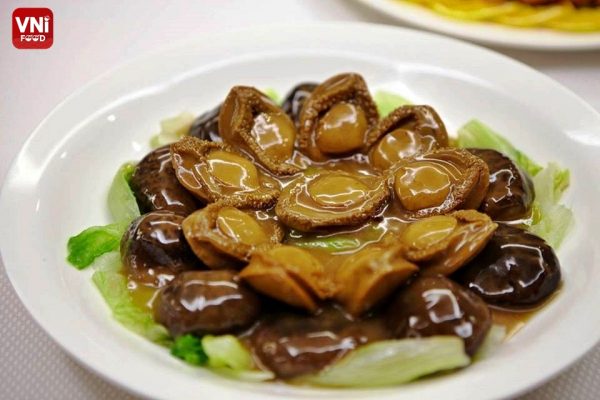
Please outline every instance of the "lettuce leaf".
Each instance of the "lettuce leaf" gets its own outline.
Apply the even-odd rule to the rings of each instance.
[[[564,192],[569,185],[570,178],[570,174],[568,170],[562,169],[555,163],[549,163],[548,167],[544,169],[533,178],[536,195],[533,206],[533,211],[532,224],[530,228],[531,232],[543,238],[554,248],[559,247],[573,225],[574,219],[573,212],[559,202]]]
[[[167,331],[163,326],[155,322],[153,317],[150,311],[142,309],[135,304],[128,289],[126,276],[121,273],[122,267],[119,252],[115,251],[103,255],[94,262],[93,267],[95,271],[92,277],[93,281],[112,312],[114,318],[120,323],[128,329],[156,343],[164,345],[169,345],[171,340]]]
[[[68,251],[67,261],[76,268],[81,270],[93,263],[95,259],[103,254],[119,249],[120,241],[125,228],[122,224],[117,223],[104,226],[94,226],[86,229],[77,235],[70,238],[67,243],[67,253]]]
[[[184,112],[176,116],[164,119],[160,121],[160,132],[152,137],[150,141],[150,145],[152,148],[156,148],[176,142],[184,136],[187,135],[195,119],[194,113]]]
[[[473,357],[473,361],[481,360],[487,358],[495,352],[502,343],[506,337],[507,331],[505,326],[501,325],[494,324],[490,329],[487,334],[483,342]]]
[[[201,339],[191,334],[187,334],[177,338],[174,342],[171,348],[171,354],[178,358],[179,358],[192,365],[203,366],[208,362],[208,357],[204,351]]]
[[[235,370],[248,370],[252,368],[253,363],[250,353],[236,337],[231,335],[223,335],[219,336],[207,335],[202,338],[202,345],[205,352],[208,356],[208,365],[214,368],[229,368]]]
[[[408,105],[412,103],[404,98],[394,93],[386,91],[378,91],[372,96],[376,104],[381,117],[384,117],[397,108],[403,105]]]
[[[281,104],[281,98],[279,94],[275,89],[271,88],[267,88],[263,90],[264,95],[265,94],[272,100],[277,104]]]
[[[108,207],[114,221],[131,221],[141,215],[137,202],[129,184],[135,169],[135,163],[125,163],[120,168],[114,178],[108,193]]]
[[[542,168],[542,167],[516,148],[506,139],[479,120],[473,119],[460,128],[458,132],[458,146],[464,148],[468,147],[497,150],[510,158],[521,168],[531,176],[535,176]]]
[[[110,187],[108,197],[108,206],[115,223],[103,226],[93,226],[70,238],[67,243],[67,261],[79,270],[88,267],[98,257],[108,252],[118,250],[121,239],[130,222],[141,214],[129,183],[135,167],[133,163],[125,163],[117,172]]]
[[[516,164],[532,177],[535,191],[535,196],[529,230],[547,241],[553,248],[557,249],[565,238],[574,221],[574,216],[570,209],[559,203],[570,182],[570,170],[560,168],[556,163],[549,163],[547,167],[543,168],[532,160],[522,152],[518,150],[506,139],[478,120],[471,120],[458,131],[458,143],[459,147],[487,148],[499,151],[511,158]]]
[[[451,336],[435,336],[426,338],[381,341],[360,347],[347,355],[330,367],[317,374],[299,378],[300,382],[322,386],[339,387],[370,387],[402,384],[432,373],[463,367],[469,364],[470,360],[464,350],[464,344],[461,338]]]

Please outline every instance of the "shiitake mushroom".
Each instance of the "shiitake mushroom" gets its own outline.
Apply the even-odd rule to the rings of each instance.
[[[226,270],[217,271],[187,271],[180,274],[159,292],[154,304],[154,313],[156,321],[164,325],[174,337],[190,333],[198,335],[232,333],[250,325],[258,318],[260,311],[260,300],[256,294],[244,286],[239,280],[235,272]]]
[[[372,342],[390,338],[390,333],[381,319],[354,320],[348,317],[341,311],[334,308],[327,308],[315,316],[287,313],[271,315],[259,323],[250,336],[250,343],[256,356],[262,364],[275,373],[277,377],[287,379],[306,374],[317,372],[337,360],[345,354],[359,346]]]
[[[443,214],[460,209],[477,209],[486,193],[489,183],[489,171],[487,165],[482,160],[465,150],[449,148],[444,148],[399,160],[390,171],[390,178],[397,204],[406,217],[414,219]]]
[[[155,211],[143,215],[132,222],[122,239],[120,250],[125,273],[134,281],[158,287],[163,286],[175,276],[182,271],[201,268],[202,264],[194,255],[184,237],[181,225],[185,217],[168,211]]]
[[[189,136],[208,141],[220,142],[221,138],[219,132],[219,116],[221,105],[220,105],[202,114],[195,119],[190,127]]]
[[[501,153],[497,151],[489,149],[467,149],[473,154],[483,160],[488,166],[490,173],[489,182],[489,186],[480,207],[481,211],[487,214],[493,219],[497,221],[507,221],[516,220],[527,217],[530,213],[532,204],[534,199],[534,189],[533,184],[529,176],[516,166],[512,160]]]
[[[197,199],[180,184],[175,174],[172,164],[169,146],[165,146],[154,150],[148,154],[137,164],[131,179],[130,185],[142,213],[161,210],[171,211],[177,214],[185,216],[200,208],[201,204]]]
[[[453,335],[462,338],[465,344],[465,350],[469,355],[473,355],[482,342],[490,328],[492,323],[491,313],[485,302],[475,294],[448,279],[441,276],[419,277],[406,288],[400,291],[386,312],[386,319],[395,336],[399,338],[418,337],[425,337],[439,335]]]
[[[552,248],[541,238],[520,228],[505,224],[499,224],[498,228],[487,245],[481,253],[455,275],[455,279],[490,304],[513,308],[526,308],[540,304],[559,288],[561,277],[560,264]]]
[[[376,168],[383,170],[387,169],[400,159],[413,156],[439,148],[448,146],[448,135],[444,124],[438,114],[432,107],[424,105],[405,105],[396,109],[378,123],[368,134],[366,145],[369,149],[370,162]]]
[[[300,113],[305,101],[317,87],[319,83],[304,82],[306,83],[301,83],[292,88],[288,94],[285,97],[281,107],[286,114],[290,117],[295,124],[297,128],[299,128],[300,122]]]
[[[346,73],[337,75],[328,79],[316,87],[304,104],[301,111],[298,144],[299,148],[313,160],[324,160],[332,156],[337,157],[358,152],[365,150],[368,130],[377,124],[379,117],[377,109],[364,80],[360,75],[352,73]]]

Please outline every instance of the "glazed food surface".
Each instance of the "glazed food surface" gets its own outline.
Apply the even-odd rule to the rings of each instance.
[[[555,292],[561,279],[558,262],[551,248],[541,239],[518,228],[496,222],[516,223],[529,215],[534,195],[530,179],[501,153],[450,148],[446,128],[436,111],[428,106],[403,106],[381,119],[362,77],[356,74],[341,74],[318,84],[299,84],[286,98],[282,108],[254,87],[234,86],[222,105],[198,118],[187,137],[170,146],[170,152],[155,150],[139,164],[134,184],[138,200],[149,213],[132,223],[122,243],[123,258],[137,304],[153,309],[155,317],[173,336],[235,333],[250,347],[258,365],[285,379],[319,371],[359,346],[384,339],[452,335],[462,338],[467,354],[474,355],[495,319],[515,322],[521,316],[491,309],[488,305],[516,308],[539,305]],[[170,168],[160,166],[169,158]]]

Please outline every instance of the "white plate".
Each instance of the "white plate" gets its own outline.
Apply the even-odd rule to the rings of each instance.
[[[276,397],[346,399],[485,399],[514,395],[551,377],[589,350],[600,339],[600,293],[599,244],[596,231],[600,224],[600,215],[597,211],[600,189],[596,184],[600,161],[600,115],[569,91],[532,69],[488,50],[439,36],[397,28],[363,24],[314,24],[299,26],[279,26],[199,38],[196,43],[151,55],[105,74],[65,100],[37,128],[18,155],[8,175],[0,199],[0,243],[7,272],[20,297],[35,319],[67,352],[98,374],[139,394],[162,399],[267,399]],[[282,93],[299,81],[320,80],[342,71],[359,71],[373,89],[380,87],[395,91],[416,102],[434,105],[452,130],[475,116],[499,130],[538,161],[556,160],[572,170],[573,181],[566,200],[573,207],[578,225],[559,253],[564,273],[564,287],[559,296],[491,358],[456,373],[399,387],[371,390],[333,391],[273,384],[234,383],[200,368],[191,368],[169,355],[167,351],[125,330],[114,321],[90,279],[91,271],[77,271],[65,262],[65,244],[68,237],[91,225],[109,223],[105,197],[114,172],[123,161],[140,158],[149,150],[148,141],[160,119],[189,109],[199,113],[218,104],[234,83],[276,88]]]
[[[492,23],[460,21],[443,16],[423,7],[417,5],[395,0],[357,0],[371,7],[400,21],[422,28],[486,44],[508,47],[544,50],[587,50],[600,48],[600,33],[573,33],[554,30],[535,28],[518,28]]]

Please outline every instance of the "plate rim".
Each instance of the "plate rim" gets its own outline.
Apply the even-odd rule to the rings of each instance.
[[[419,9],[419,5],[404,3],[397,0],[354,0],[357,2],[397,21],[410,25],[411,27],[439,33],[482,44],[517,49],[545,51],[543,52],[564,51],[574,52],[581,51],[588,51],[600,49],[600,31],[580,34],[540,28],[517,28],[506,25],[482,22],[465,22],[452,19],[425,9]],[[561,42],[554,42],[542,39],[536,39],[533,35],[537,33],[554,35],[561,38]],[[591,41],[579,41],[585,35],[594,35]],[[575,42],[566,40],[574,35],[578,38]],[[509,36],[499,36],[503,33]],[[409,16],[405,15],[408,10]]]
[[[512,63],[520,68],[524,68],[569,97],[594,114],[594,117],[600,121],[600,113],[593,107],[579,96],[563,85],[542,73],[519,61],[498,52],[458,39],[434,33],[417,30],[409,28],[361,22],[311,22],[294,24],[271,24],[225,32],[207,34],[204,39],[209,38],[213,39],[233,36],[243,34],[255,34],[275,29],[284,30],[289,27],[291,31],[302,28],[315,28],[322,29],[343,28],[352,32],[353,28],[362,29],[377,29],[408,33],[437,40],[452,42],[458,45],[468,47],[482,51],[505,62]],[[166,53],[187,48],[191,44],[198,44],[199,40],[183,40],[174,44],[161,47],[153,51],[133,58],[117,65],[98,75],[65,97],[46,115],[29,135],[24,143],[15,155],[5,176],[0,191],[0,216],[8,210],[8,183],[14,181],[17,176],[17,162],[44,128],[46,123],[67,104],[75,99],[94,85],[132,66]],[[120,379],[109,373],[70,349],[67,343],[62,340],[58,333],[53,331],[41,322],[37,312],[33,310],[15,278],[7,264],[2,249],[5,248],[3,239],[4,235],[0,234],[0,256],[3,260],[6,274],[19,299],[36,323],[50,338],[83,367],[115,385],[131,393],[148,399],[152,394],[141,389],[127,384],[127,379]],[[560,366],[540,379],[516,390],[508,391],[500,394],[501,398],[517,395],[531,390],[540,386],[565,370],[582,357],[600,341],[600,335],[586,348],[582,348]]]

